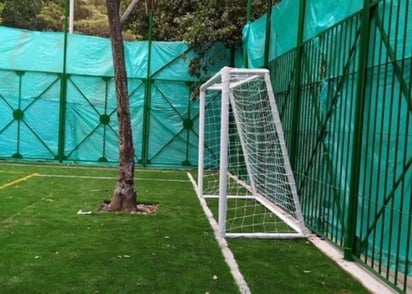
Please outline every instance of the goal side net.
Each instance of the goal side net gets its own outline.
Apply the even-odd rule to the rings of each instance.
[[[270,81],[269,71],[265,69],[238,69],[226,67],[201,86],[200,93],[199,148],[199,163],[197,181],[197,196],[204,198],[218,224],[219,232],[223,237],[281,238],[305,237],[305,227],[297,194],[295,181],[290,165],[278,112]]]

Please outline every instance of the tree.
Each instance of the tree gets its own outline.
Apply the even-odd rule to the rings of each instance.
[[[173,1],[161,1],[156,7],[156,11],[153,16],[154,28],[152,36],[153,40],[170,41],[185,41],[194,45],[199,43],[217,41],[227,44],[239,44],[241,37],[241,29],[246,22],[247,8],[247,1],[217,0],[200,1],[196,0],[175,0]],[[62,31],[64,22],[64,12],[66,0],[0,0],[0,14],[4,16],[3,24],[30,29],[43,30]],[[108,25],[106,19],[106,0],[75,0],[75,32],[106,37],[108,36]],[[129,40],[135,39],[146,40],[149,32],[148,16],[143,5],[135,6],[134,12],[128,19],[127,25],[123,27],[123,37]],[[278,1],[252,0],[252,21],[265,13],[269,2],[275,3]],[[120,11],[124,11],[134,0],[122,0],[120,4]],[[1,13],[3,5],[6,13]]]
[[[4,8],[4,3],[2,2],[0,2],[0,23],[4,22],[3,21],[2,16]]]
[[[242,30],[247,21],[247,8],[246,1],[216,0],[209,1],[198,1],[194,13],[182,18],[181,22],[183,27],[187,28],[183,35],[183,40],[189,43],[190,47],[196,52],[196,56],[190,61],[189,72],[191,75],[196,76],[201,79],[207,79],[211,73],[208,68],[209,64],[214,63],[213,57],[208,54],[213,46],[217,43],[221,43],[233,51],[242,44]],[[254,0],[253,3],[253,12],[251,16],[252,20],[260,16],[266,12],[269,4],[267,0]],[[195,88],[199,85],[194,84]],[[269,1],[273,3],[278,1]]]
[[[3,4],[2,17],[2,24],[4,25],[16,27],[26,29],[41,29],[44,25],[42,21],[38,16],[41,10],[42,6],[42,0],[5,0]]]
[[[110,202],[104,209],[111,211],[137,211],[137,195],[134,183],[134,170],[135,166],[134,157],[134,150],[131,124],[129,100],[126,69],[125,64],[122,30],[123,23],[127,20],[127,16],[121,19],[120,14],[120,0],[107,0],[107,9],[111,43],[112,43],[113,60],[115,75],[115,79],[117,103],[117,114],[119,125],[119,163],[117,184]],[[152,0],[147,0],[146,5],[147,9],[152,9],[156,1]],[[133,10],[138,1],[132,1],[130,10],[127,11]]]
[[[208,66],[216,60],[209,59],[208,53],[211,47],[218,42],[222,43],[232,50],[241,45],[242,37],[242,30],[247,21],[247,1],[219,0],[197,1],[199,0],[177,0],[175,1],[163,1],[159,3],[153,16],[154,28],[152,36],[154,40],[177,41],[185,41],[196,52],[197,56],[190,61],[189,73],[200,78],[207,78],[209,73]],[[138,13],[129,22],[128,27],[139,39],[147,39],[148,25],[148,20],[141,17],[137,18]],[[267,11],[269,2],[274,3],[278,1],[254,0],[252,7],[251,20],[258,18]],[[198,87],[194,83],[193,87]]]
[[[42,26],[41,30],[54,31],[61,31],[64,29],[65,7],[65,0],[57,0],[59,1],[53,0],[54,1],[47,0],[43,0],[43,3],[40,12],[37,16],[42,22]]]
[[[108,37],[109,35],[108,31],[107,10],[105,0],[76,0],[74,5],[75,27],[75,32],[80,32],[84,34]],[[65,7],[68,3],[68,0],[42,0],[43,3],[41,11],[38,16],[43,22],[44,26],[42,30],[60,31],[63,30],[65,11]]]
[[[154,16],[154,22],[153,39],[164,41],[186,41],[191,44],[191,43],[201,39],[211,41],[215,40],[230,44],[234,44],[238,45],[242,36],[241,31],[247,20],[247,1],[219,0],[210,0],[206,1],[192,0],[176,0],[172,1],[162,1],[157,4]],[[138,39],[147,39],[148,26],[148,22],[146,18],[140,16],[144,14],[144,7],[137,7],[137,13],[132,16],[127,27],[136,35]],[[251,20],[256,19],[267,11],[268,4],[268,0],[253,0]],[[274,3],[278,1],[271,1]]]

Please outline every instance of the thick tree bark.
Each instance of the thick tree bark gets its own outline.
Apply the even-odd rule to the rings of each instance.
[[[134,170],[135,166],[134,157],[134,152],[129,103],[128,92],[127,77],[125,63],[122,30],[119,13],[120,0],[107,0],[107,7],[113,56],[117,101],[117,112],[119,127],[119,164],[117,185],[114,191],[108,210],[119,211],[136,211],[137,194],[134,185]]]

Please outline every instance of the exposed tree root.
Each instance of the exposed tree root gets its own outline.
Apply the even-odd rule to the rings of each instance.
[[[135,209],[131,209],[117,210],[112,208],[111,205],[110,201],[104,201],[100,204],[100,208],[97,210],[100,212],[117,212],[121,213],[138,214],[148,215],[156,213],[158,208],[158,204],[145,204],[141,203],[136,205]]]

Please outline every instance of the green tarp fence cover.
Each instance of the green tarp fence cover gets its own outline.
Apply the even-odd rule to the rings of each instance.
[[[38,32],[4,27],[0,27],[0,68],[14,70],[62,73],[63,69],[64,39],[64,34],[59,32]],[[67,73],[72,74],[96,76],[113,76],[112,55],[110,39],[74,34],[68,34],[67,51]],[[134,42],[125,42],[125,52],[128,77],[145,79],[147,75],[148,59],[148,41]],[[182,42],[153,42],[153,47],[151,63],[151,75],[188,49],[186,44]],[[177,80],[194,81],[195,79],[188,74],[187,62],[182,61],[163,72],[171,80]]]
[[[72,34],[68,34],[66,72],[63,65],[64,55],[64,33],[44,32],[37,32],[0,27],[0,158],[20,158],[30,160],[57,160],[71,162],[99,162],[116,163],[118,159],[118,133],[111,47],[109,39]],[[143,42],[125,42],[125,51],[136,158],[138,163],[145,165],[162,166],[183,166],[197,165],[197,101],[192,99],[190,85],[197,80],[188,74],[189,59],[194,56],[184,42]],[[229,51],[217,45],[212,53],[215,63],[208,66],[211,72],[216,71],[229,60]],[[62,76],[67,79],[67,93],[62,92]]]
[[[299,21],[299,9],[300,1],[294,1],[284,0],[272,7],[271,17],[269,59],[269,61],[296,47],[297,43],[297,36]],[[312,38],[321,32],[356,12],[362,8],[362,1],[356,1],[334,0],[327,1],[307,0],[306,5],[304,39],[307,40]],[[247,50],[249,67],[260,67],[264,66],[265,36],[266,29],[267,13],[254,22],[246,25],[243,30],[243,43]]]

